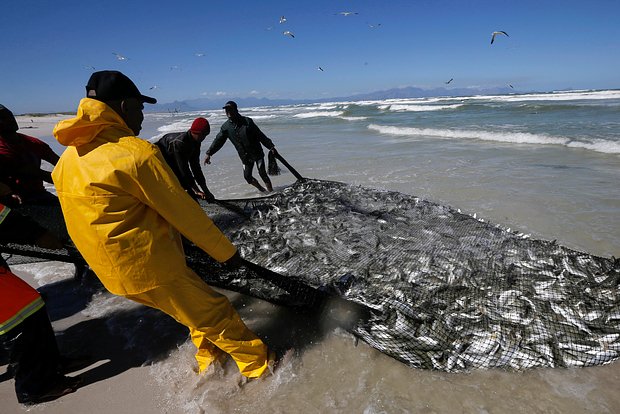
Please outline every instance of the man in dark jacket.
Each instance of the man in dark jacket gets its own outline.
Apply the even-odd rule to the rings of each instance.
[[[264,158],[264,154],[261,144],[271,151],[275,151],[275,147],[272,141],[259,129],[251,118],[242,116],[238,112],[237,104],[232,101],[228,101],[224,106],[228,120],[221,127],[221,129],[209,148],[206,153],[205,164],[210,164],[210,159],[225,143],[228,138],[233,143],[243,164],[244,173],[244,177],[248,184],[255,186],[259,191],[264,192],[266,191],[252,175],[254,164],[256,164],[259,174],[264,182],[268,192],[273,191],[272,184],[266,171]]]
[[[173,171],[179,180],[182,186],[193,199],[199,198],[210,201],[214,201],[215,199],[212,193],[208,189],[204,175],[201,169],[199,157],[201,144],[210,132],[210,127],[209,123],[205,118],[199,117],[194,120],[191,127],[188,131],[180,133],[173,133],[167,134],[160,138],[156,144],[162,153],[166,161]],[[202,188],[202,192],[198,187]]]

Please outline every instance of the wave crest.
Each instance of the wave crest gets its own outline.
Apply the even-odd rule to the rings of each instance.
[[[578,141],[565,137],[552,136],[543,134],[535,134],[523,132],[507,132],[476,130],[446,129],[420,128],[389,126],[370,124],[367,129],[377,131],[382,134],[399,136],[422,137],[433,137],[445,139],[475,139],[479,140],[521,144],[560,145],[572,148],[580,148],[605,153],[620,154],[620,143],[612,141],[600,139],[588,141]]]

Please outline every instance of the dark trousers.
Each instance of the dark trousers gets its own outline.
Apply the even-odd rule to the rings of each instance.
[[[20,324],[5,334],[0,336],[0,341],[3,347],[9,352],[9,364],[14,373],[15,381],[15,391],[19,402],[28,396],[42,395],[62,377],[60,370],[60,357],[53,330],[45,306],[27,318]]]
[[[245,177],[246,182],[250,184],[254,181],[254,177],[252,176],[254,164],[256,164],[259,174],[265,183],[271,183],[265,166],[264,158],[263,158],[255,162],[251,161],[243,163],[244,179]]]

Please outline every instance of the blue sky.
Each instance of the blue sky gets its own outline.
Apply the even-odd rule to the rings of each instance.
[[[340,96],[406,86],[430,88],[446,86],[444,82],[454,77],[449,87],[494,87],[512,84],[517,90],[594,89],[620,88],[620,0],[570,1],[526,0],[504,1],[446,0],[372,1],[352,0],[242,1],[147,1],[137,0],[77,1],[3,0],[0,15],[0,102],[16,112],[74,111],[93,68],[120,70],[132,78],[144,94],[155,96],[161,103],[201,97],[221,97],[223,102],[232,97],[254,96],[273,98],[320,98]],[[501,37],[490,45],[491,32],[505,30],[510,37]],[[335,14],[344,11],[358,12],[350,17]],[[283,30],[293,31],[295,38],[284,37]],[[123,61],[116,59],[115,52],[130,59]],[[283,25],[278,22],[282,14],[288,19]]]

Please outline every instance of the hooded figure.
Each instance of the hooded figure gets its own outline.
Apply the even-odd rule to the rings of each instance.
[[[268,368],[268,351],[263,342],[247,328],[226,297],[215,292],[187,266],[180,233],[218,261],[230,263],[239,259],[236,249],[185,191],[155,145],[137,137],[143,120],[143,102],[156,103],[155,99],[141,95],[132,81],[119,71],[94,72],[87,86],[87,98],[82,99],[75,118],[62,121],[55,126],[54,135],[61,144],[67,146],[52,174],[70,236],[89,265],[110,292],[161,310],[189,328],[192,340],[198,349],[196,357],[201,372],[225,352],[231,355],[243,375],[250,378],[261,376]]]

